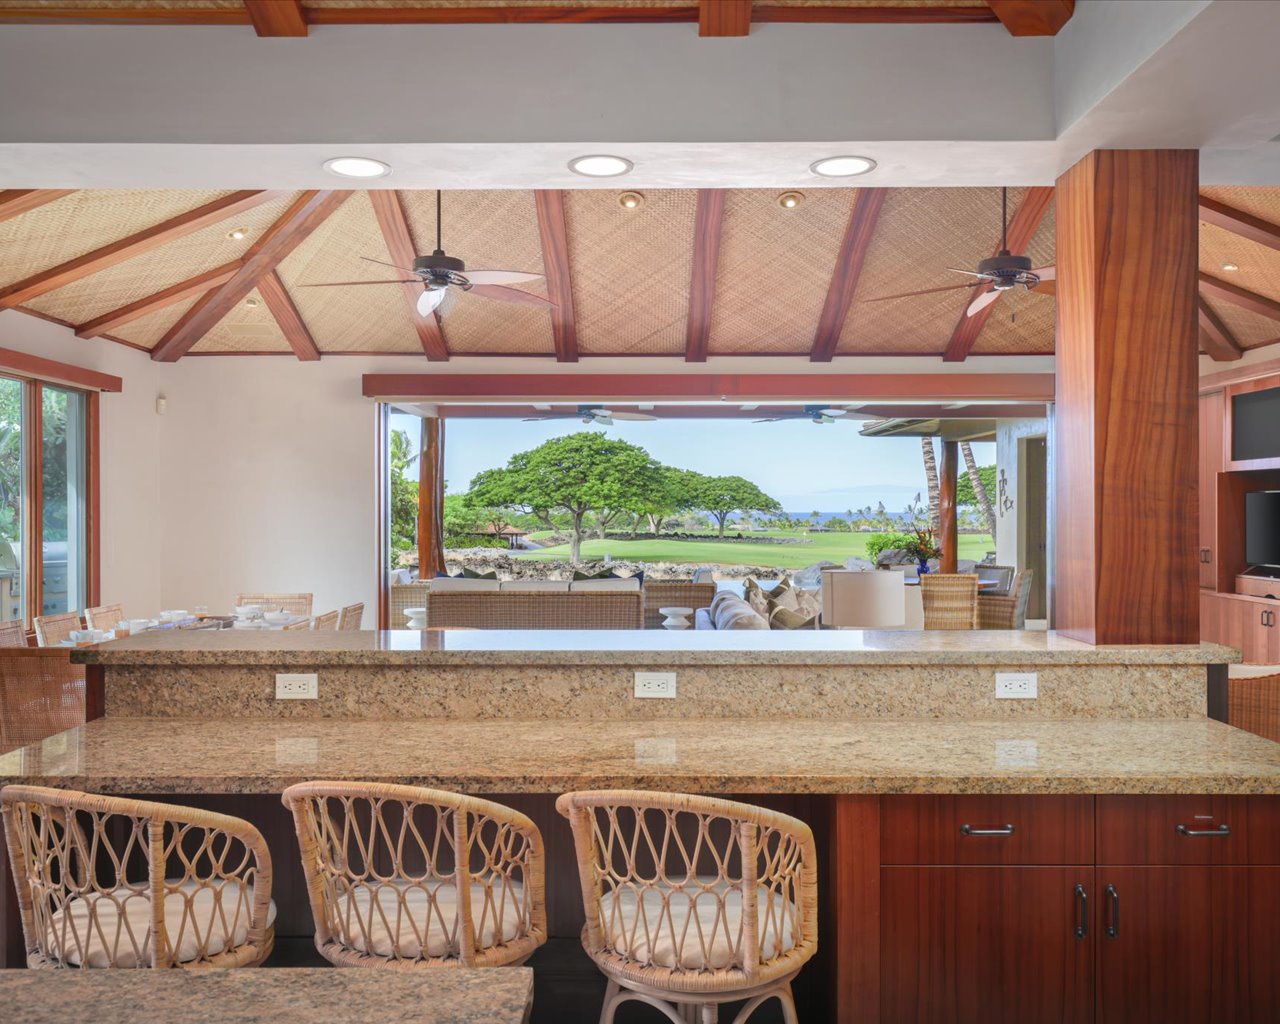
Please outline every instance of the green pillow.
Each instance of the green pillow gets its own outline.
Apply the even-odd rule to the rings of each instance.
[[[491,570],[485,573],[481,573],[465,567],[462,571],[462,577],[467,579],[488,580],[498,580],[496,570]]]
[[[595,572],[588,572],[580,570],[574,570],[573,577],[573,581],[585,581],[617,578],[613,570],[605,569]]]

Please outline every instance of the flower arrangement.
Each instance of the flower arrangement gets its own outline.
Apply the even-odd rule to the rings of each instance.
[[[942,552],[935,540],[934,533],[931,528],[916,528],[914,532],[914,536],[903,545],[903,550],[916,559],[921,566],[925,566],[931,558],[941,558]]]

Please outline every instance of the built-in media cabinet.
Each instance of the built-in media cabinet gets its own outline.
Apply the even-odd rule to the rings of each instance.
[[[1280,374],[1202,391],[1199,404],[1199,493],[1201,613],[1201,638],[1241,649],[1247,664],[1280,665]]]

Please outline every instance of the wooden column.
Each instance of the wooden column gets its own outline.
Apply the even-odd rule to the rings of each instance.
[[[443,472],[444,423],[441,419],[433,417],[423,419],[421,451],[419,462],[419,510],[418,523],[419,579],[430,580],[445,569],[443,546],[443,506],[445,482]]]
[[[958,442],[951,440],[941,440],[942,456],[940,467],[939,494],[939,530],[937,540],[942,552],[940,559],[940,573],[955,573],[957,569],[958,546],[957,491],[958,466],[959,460]]]
[[[1198,153],[1177,151],[1094,151],[1058,179],[1056,195],[1057,269],[1057,366],[1054,469],[1055,536],[1054,625],[1068,635],[1095,644],[1198,643],[1197,488],[1197,335]]]

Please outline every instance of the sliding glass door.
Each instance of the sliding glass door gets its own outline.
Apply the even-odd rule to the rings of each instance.
[[[42,565],[41,615],[82,609],[85,605],[87,575],[86,512],[86,396],[82,393],[42,385],[41,418],[41,543]]]
[[[25,525],[27,466],[24,441],[25,408],[27,385],[22,381],[0,376],[0,621],[27,620],[23,566],[25,559]]]

